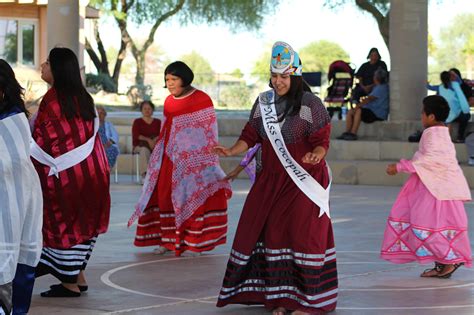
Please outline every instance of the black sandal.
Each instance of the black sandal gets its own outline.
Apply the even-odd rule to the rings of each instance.
[[[78,292],[72,291],[68,289],[61,284],[57,284],[59,285],[55,285],[51,286],[50,290],[41,293],[40,296],[43,297],[80,297],[82,293]]]
[[[463,263],[459,263],[457,264],[453,264],[453,270],[443,275],[439,275],[438,278],[447,279],[449,279],[454,272],[460,267],[465,264]]]
[[[429,268],[424,270],[424,272],[419,276],[422,277],[439,277],[438,273],[442,272],[445,266],[446,265],[436,262],[435,263],[435,267],[430,269]],[[424,274],[429,272],[431,271],[435,271],[436,273],[436,274],[429,276],[424,276]]]
[[[88,285],[78,285],[78,289],[79,287],[80,292],[84,292],[88,291]],[[51,285],[50,288],[52,289],[54,287],[63,286],[60,284],[54,284],[56,285]]]

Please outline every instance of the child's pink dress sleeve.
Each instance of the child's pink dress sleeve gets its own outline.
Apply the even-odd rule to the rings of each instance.
[[[411,161],[410,160],[402,159],[401,159],[399,163],[396,164],[397,170],[398,172],[411,173],[415,173],[416,171]]]

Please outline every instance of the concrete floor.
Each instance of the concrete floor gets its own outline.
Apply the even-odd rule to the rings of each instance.
[[[229,240],[227,244],[203,256],[195,257],[187,255],[178,259],[171,254],[160,256],[152,255],[152,248],[137,248],[133,246],[135,228],[127,229],[126,222],[139,195],[141,186],[128,183],[130,176],[124,176],[119,183],[112,186],[112,210],[109,232],[100,236],[87,269],[87,274],[90,290],[79,298],[66,298],[48,299],[39,297],[39,293],[58,281],[48,275],[37,280],[30,314],[68,314],[72,315],[95,314],[170,314],[175,315],[196,314],[247,315],[270,314],[263,308],[236,305],[218,309],[215,304],[241,209],[249,187],[248,180],[238,180],[233,183],[235,193],[229,204]],[[378,256],[386,218],[400,188],[394,187],[356,186],[334,185],[332,192],[332,212],[337,250],[340,291],[337,310],[332,315],[367,314],[371,315],[382,314],[474,314],[474,269],[462,268],[450,279],[420,279],[419,274],[426,267],[415,264],[396,265],[380,260]],[[474,204],[470,203],[465,206],[469,215],[471,245],[474,240]]]

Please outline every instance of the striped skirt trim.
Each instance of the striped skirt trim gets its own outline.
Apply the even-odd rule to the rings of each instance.
[[[138,219],[137,231],[134,244],[139,247],[146,246],[162,246],[173,251],[178,255],[187,250],[198,252],[209,251],[213,249],[217,246],[226,242],[227,226],[227,210],[209,210],[190,219],[183,230],[176,229],[174,212],[166,211],[161,211],[157,208],[148,211]]]
[[[96,242],[97,237],[93,237],[93,238],[81,244],[72,247],[68,249],[56,249],[47,247],[43,248],[39,264],[36,269],[36,278],[46,274],[51,274],[62,282],[65,283],[76,283],[79,273],[86,268],[88,262]]]
[[[310,253],[298,252],[288,248],[266,248],[264,243],[259,242],[249,256],[232,249],[222,287],[219,295],[217,306],[224,306],[228,304],[263,304],[269,308],[281,306],[291,310],[303,310],[310,313],[327,312],[335,309],[337,300],[338,286],[335,248],[330,248],[322,253]]]

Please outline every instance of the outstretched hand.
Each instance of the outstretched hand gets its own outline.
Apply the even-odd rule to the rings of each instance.
[[[386,173],[389,175],[396,175],[398,172],[396,164],[389,164],[386,169]]]
[[[232,153],[230,149],[226,147],[222,146],[215,146],[212,151],[222,157],[228,157],[232,156]]]
[[[324,153],[318,153],[308,152],[303,156],[302,161],[304,163],[312,164],[314,165],[319,163],[324,157]]]
[[[245,167],[238,165],[235,169],[228,173],[224,179],[232,181],[237,178],[239,174],[244,168]]]

